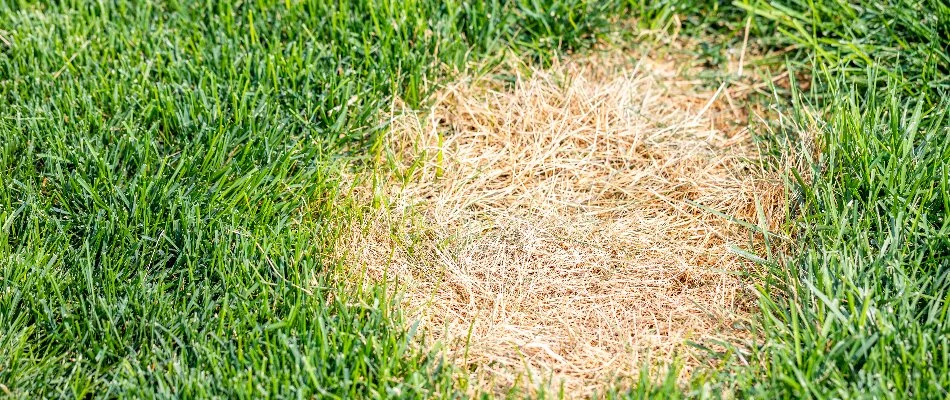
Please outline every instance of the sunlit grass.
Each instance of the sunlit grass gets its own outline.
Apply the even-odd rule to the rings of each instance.
[[[759,132],[779,158],[797,138],[815,136],[821,152],[810,163],[811,183],[788,176],[794,205],[787,232],[798,239],[787,254],[773,254],[761,295],[762,316],[755,327],[761,340],[737,347],[715,368],[699,372],[691,387],[640,376],[633,392],[615,391],[608,395],[638,397],[734,394],[761,397],[946,397],[950,384],[950,330],[947,319],[950,263],[950,126],[946,96],[950,90],[950,7],[940,0],[715,2],[682,0],[660,1],[527,0],[505,1],[354,0],[326,1],[0,2],[0,397],[461,397],[452,366],[419,349],[386,288],[345,286],[333,278],[337,266],[327,259],[339,230],[360,208],[348,203],[342,171],[371,154],[374,141],[385,129],[378,114],[394,95],[414,106],[422,105],[441,79],[510,50],[542,65],[571,52],[584,51],[633,17],[639,30],[739,40],[746,25],[756,45],[785,51],[785,64],[813,80],[808,93],[791,93],[778,107],[787,118]],[[696,53],[713,56],[725,47],[710,44]],[[647,40],[636,32],[623,31],[625,40]]]

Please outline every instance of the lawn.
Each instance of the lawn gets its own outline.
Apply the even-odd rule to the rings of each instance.
[[[744,337],[715,348],[696,347],[707,364],[681,380],[674,363],[668,374],[625,377],[603,397],[947,398],[950,385],[950,7],[944,0],[887,0],[874,3],[842,0],[710,1],[567,0],[471,1],[452,0],[0,2],[0,396],[16,398],[462,398],[479,391],[467,385],[462,368],[431,346],[403,308],[399,288],[380,280],[354,281],[353,267],[336,256],[341,236],[370,209],[354,193],[353,176],[373,166],[385,151],[394,100],[419,111],[431,105],[431,95],[456,77],[490,70],[514,55],[527,66],[544,68],[606,45],[660,48],[679,36],[703,44],[686,50],[698,60],[715,67],[728,49],[743,46],[777,55],[760,61],[762,70],[785,72],[795,81],[767,87],[747,105],[771,109],[766,120],[750,120],[764,168],[782,177],[788,198],[782,225],[773,233],[757,221],[743,222],[755,242],[738,253],[757,264],[747,278],[756,283],[756,312]],[[557,390],[524,393],[513,387],[507,392],[481,392],[483,396],[558,396]],[[704,77],[715,89],[725,77]]]

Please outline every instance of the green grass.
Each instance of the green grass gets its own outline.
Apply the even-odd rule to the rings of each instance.
[[[754,39],[760,47],[790,49],[784,66],[811,79],[809,93],[776,89],[777,108],[784,117],[759,129],[774,158],[801,152],[802,140],[814,136],[819,151],[804,171],[788,174],[791,208],[786,230],[796,238],[788,254],[760,254],[769,259],[760,290],[761,317],[755,323],[758,340],[735,345],[729,353],[711,355],[723,362],[721,368],[701,372],[684,394],[700,397],[727,395],[761,398],[946,398],[950,389],[950,168],[950,104],[945,97],[950,89],[950,7],[937,0],[896,0],[880,2],[852,2],[840,0],[739,1],[721,8],[699,5],[717,18],[693,19],[688,31],[734,35],[750,16]]]
[[[464,397],[452,366],[413,345],[417,342],[386,287],[343,284],[329,255],[341,228],[359,215],[360,206],[349,201],[343,171],[371,157],[384,127],[380,114],[395,96],[419,107],[439,81],[512,50],[543,65],[564,54],[582,51],[616,30],[625,16],[639,16],[639,28],[722,39],[696,52],[710,58],[740,38],[748,17],[756,46],[791,49],[783,66],[811,76],[810,89],[776,105],[785,118],[760,132],[775,158],[788,153],[803,133],[817,133],[820,155],[811,161],[811,183],[788,176],[793,201],[786,232],[798,238],[789,254],[768,254],[755,343],[737,343],[717,367],[698,372],[689,388],[637,376],[633,391],[610,390],[607,397],[894,397],[946,398],[950,389],[950,165],[950,7],[940,0],[891,0],[859,3],[842,0],[638,1],[548,0],[493,1],[353,0],[325,1],[0,2],[0,395],[21,398],[56,397],[329,397]]]
[[[890,0],[871,2],[857,2],[842,0],[803,1],[793,0],[777,2],[752,1],[747,3],[736,3],[738,7],[763,22],[772,35],[780,39],[779,43],[802,49],[797,58],[807,58],[834,69],[844,79],[858,85],[860,90],[872,87],[883,91],[898,90],[900,95],[912,98],[927,95],[931,107],[950,90],[950,4],[940,0]],[[873,70],[872,74],[866,73],[869,68]]]
[[[766,363],[757,373],[763,377],[748,390],[762,396],[803,397],[945,398],[950,390],[950,229],[950,127],[948,123],[950,104],[943,99],[931,108],[922,101],[901,96],[901,82],[889,83],[882,89],[857,90],[842,78],[830,87],[834,101],[824,107],[799,108],[795,119],[804,123],[799,128],[817,131],[822,152],[813,165],[814,183],[797,187],[804,197],[800,215],[794,222],[800,248],[774,273],[775,285],[765,287],[761,328],[765,341],[758,356]],[[824,116],[818,117],[808,110],[820,109]]]

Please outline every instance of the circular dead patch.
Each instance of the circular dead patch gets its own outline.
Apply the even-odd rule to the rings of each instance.
[[[716,92],[703,89],[673,72],[675,65],[643,59],[631,64],[617,54],[582,60],[516,77],[513,83],[490,78],[462,80],[440,91],[432,108],[425,113],[394,111],[387,151],[388,159],[362,193],[384,204],[343,238],[341,257],[356,268],[365,268],[377,279],[398,279],[405,302],[432,340],[439,340],[450,359],[467,366],[477,389],[495,391],[541,384],[575,395],[591,394],[619,376],[635,376],[640,368],[669,362],[676,356],[689,368],[699,362],[686,344],[742,335],[733,325],[747,314],[751,295],[741,273],[751,266],[728,248],[748,246],[750,234],[709,210],[756,222],[756,197],[771,218],[782,199],[781,184],[764,180],[751,162],[757,155],[746,133],[717,128],[717,118],[728,112],[715,105]]]

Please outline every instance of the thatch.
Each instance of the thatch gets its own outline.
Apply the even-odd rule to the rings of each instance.
[[[383,204],[341,242],[342,255],[357,271],[364,267],[374,279],[399,280],[405,305],[431,339],[442,341],[446,355],[458,364],[470,365],[476,388],[494,390],[548,383],[575,396],[601,389],[614,377],[635,375],[641,367],[659,365],[678,357],[688,370],[699,362],[687,341],[702,343],[744,335],[737,323],[747,317],[754,297],[746,273],[753,265],[729,249],[749,247],[750,232],[708,210],[757,223],[756,198],[771,222],[782,216],[783,193],[780,181],[765,178],[753,160],[758,156],[747,131],[722,122],[741,116],[720,94],[679,76],[675,60],[630,59],[615,52],[527,73],[516,72],[513,84],[490,78],[461,79],[437,93],[433,108],[422,114],[394,105],[390,135],[386,142],[388,158],[360,194]]]

